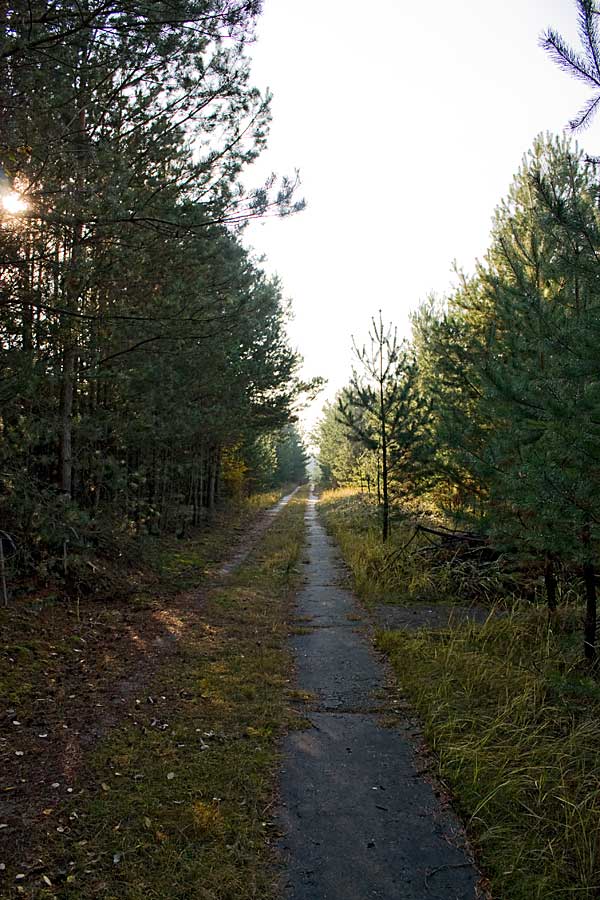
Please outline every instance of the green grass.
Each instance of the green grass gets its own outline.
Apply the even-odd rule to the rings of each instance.
[[[463,819],[483,870],[490,880],[493,900],[545,900],[549,898],[597,898],[600,894],[600,686],[581,659],[581,604],[565,604],[549,626],[546,608],[506,597],[503,606],[513,611],[501,617],[491,616],[485,625],[464,625],[442,631],[380,631],[376,643],[390,658],[400,687],[421,717],[427,742],[434,752],[438,776],[445,782]],[[386,566],[387,554],[378,538],[376,509],[367,498],[350,491],[325,492],[322,503],[327,526],[336,539],[351,570],[356,589],[364,599],[403,602],[450,600],[467,603],[472,596],[460,596],[460,578],[446,568],[428,566],[426,558],[404,554],[396,570]],[[400,546],[407,534],[392,533],[391,545]]]
[[[256,515],[274,505],[283,496],[280,489],[253,495],[236,506],[231,505],[215,514],[211,523],[197,529],[192,536],[180,540],[172,536],[139,538],[136,566],[119,572],[117,591],[108,593],[103,600],[116,600],[113,612],[117,624],[126,615],[128,607],[161,610],[171,596],[202,584],[217,571],[237,540],[246,533]],[[71,651],[73,642],[78,646],[82,638],[68,630],[74,626],[72,618],[79,615],[79,607],[64,591],[33,590],[29,592],[12,600],[8,608],[0,608],[0,694],[9,706],[19,706],[27,701],[37,692],[43,691],[44,673],[59,675],[59,668]],[[94,609],[93,600],[83,607],[87,612]],[[104,609],[103,617],[112,618]]]
[[[174,898],[265,898],[273,895],[273,875],[268,844],[273,773],[277,761],[276,741],[288,717],[285,693],[289,662],[284,646],[283,599],[291,587],[302,535],[302,503],[292,503],[265,538],[260,554],[223,586],[212,591],[196,635],[187,640],[176,663],[163,674],[161,692],[168,699],[152,711],[152,717],[169,719],[168,730],[150,730],[141,722],[120,730],[95,753],[95,775],[98,783],[108,783],[110,791],[101,790],[86,809],[83,833],[94,848],[82,847],[78,868],[85,870],[89,853],[96,859],[87,878],[81,875],[66,896],[81,897],[83,881],[89,896],[132,900]],[[185,686],[186,701],[180,702],[180,686]]]
[[[294,497],[262,539],[259,548],[236,573],[209,586],[200,600],[187,611],[171,611],[181,626],[178,648],[150,685],[141,686],[131,717],[110,730],[87,759],[70,802],[50,818],[46,838],[39,851],[44,863],[39,873],[11,890],[33,898],[128,900],[268,900],[277,896],[277,878],[272,856],[274,776],[278,762],[278,739],[285,728],[296,724],[288,702],[290,660],[286,646],[286,605],[299,577],[297,563],[304,536],[304,502]],[[198,565],[190,547],[171,561],[174,573]]]
[[[546,616],[540,609],[490,621],[482,627],[466,626],[442,633],[383,632],[378,639],[379,647],[389,654],[401,685],[423,718],[426,735],[439,760],[439,773],[453,792],[492,884],[493,897],[506,900],[539,900],[543,898],[598,897],[600,890],[600,686],[579,667],[577,632],[580,624],[574,611],[565,614],[549,630]]]
[[[168,539],[163,538],[153,552],[152,539],[146,539],[144,549],[146,561],[155,567],[163,581],[168,581],[172,590],[183,590],[197,585],[200,578],[215,573],[220,563],[228,554],[235,539],[235,535],[241,536],[246,533],[256,515],[275,505],[285,493],[281,490],[273,490],[255,494],[237,504],[215,513],[211,522],[207,523],[198,535],[183,540],[172,537]]]
[[[367,603],[376,602],[406,604],[417,601],[436,602],[457,602],[453,581],[448,574],[437,573],[434,578],[421,563],[415,564],[414,551],[423,546],[424,539],[412,540],[406,552],[398,552],[412,539],[413,529],[407,524],[393,523],[389,540],[383,545],[381,538],[381,515],[373,496],[360,493],[354,488],[324,491],[321,496],[319,508],[328,531],[335,538],[350,569],[355,591]]]
[[[495,605],[501,597],[505,602],[522,590],[516,575],[501,559],[484,562],[466,554],[458,556],[454,550],[433,545],[424,533],[415,531],[414,521],[396,509],[392,511],[390,536],[384,545],[381,538],[381,515],[374,496],[358,492],[356,488],[323,492],[320,507],[327,529],[336,539],[351,571],[355,590],[364,601],[403,605],[422,602],[428,603]],[[415,506],[410,512],[416,519],[424,517],[429,524],[434,517],[430,509],[423,513]]]

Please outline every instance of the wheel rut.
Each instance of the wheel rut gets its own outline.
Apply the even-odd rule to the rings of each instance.
[[[340,585],[346,570],[318,518],[315,495],[311,494],[307,502],[306,584],[297,596],[296,621],[304,627],[290,638],[296,664],[297,688],[312,699],[302,713],[311,726],[285,737],[278,824],[284,836],[279,844],[286,861],[285,900],[469,900],[476,897],[479,874],[469,858],[460,822],[442,804],[433,787],[421,774],[406,721],[398,718],[406,705],[389,690],[383,661],[373,651],[356,597]],[[383,717],[396,719],[401,727],[386,727]]]
[[[227,576],[236,571],[245,561],[259,543],[261,538],[271,526],[281,511],[296,494],[300,490],[300,486],[296,486],[290,493],[283,497],[270,509],[265,510],[231,558],[223,564],[218,573],[222,576]]]

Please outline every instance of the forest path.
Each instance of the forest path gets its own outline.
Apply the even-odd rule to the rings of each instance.
[[[244,538],[232,557],[225,562],[219,571],[219,575],[228,575],[240,567],[257,545],[259,541],[281,511],[301,488],[299,484],[288,494],[283,497],[273,506],[265,511],[253,525],[248,533]]]
[[[313,493],[307,501],[306,583],[296,599],[297,633],[291,638],[297,669],[297,688],[312,695],[305,715],[312,727],[290,733],[285,740],[278,823],[285,835],[280,844],[288,862],[286,896],[290,900],[469,900],[476,897],[477,872],[466,853],[460,823],[442,805],[430,783],[421,776],[406,720],[398,719],[391,728],[382,724],[382,715],[399,714],[398,701],[387,686],[384,665],[372,649],[368,634],[359,621],[364,614],[353,594],[338,585],[346,572],[318,517]]]

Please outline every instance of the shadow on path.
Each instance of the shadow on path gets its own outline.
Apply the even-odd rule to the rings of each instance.
[[[314,703],[306,717],[313,727],[290,733],[285,740],[278,823],[285,835],[280,844],[287,859],[286,897],[292,900],[473,900],[479,875],[464,848],[464,837],[459,822],[439,801],[432,786],[418,774],[412,743],[397,729],[382,726],[381,713],[398,711],[386,687],[384,665],[372,650],[368,635],[358,622],[363,611],[351,593],[338,585],[345,571],[317,515],[315,496],[310,494],[306,514],[308,529],[306,583],[297,599],[297,616],[303,627],[292,639],[297,671],[297,688],[314,695]]]

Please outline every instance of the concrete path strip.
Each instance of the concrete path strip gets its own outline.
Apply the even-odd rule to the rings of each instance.
[[[306,715],[312,727],[290,733],[285,740],[278,824],[285,836],[280,844],[287,861],[285,896],[291,900],[469,900],[476,897],[479,875],[467,853],[460,823],[447,809],[443,809],[431,785],[419,775],[412,744],[398,729],[382,726],[381,714],[397,708],[389,698],[383,664],[373,651],[367,632],[359,625],[362,610],[351,593],[338,585],[345,572],[317,515],[315,497],[311,494],[307,504],[308,543],[307,582],[297,599],[297,617],[302,627],[292,640],[297,669],[297,688],[315,695],[314,707]]]
[[[222,567],[219,571],[219,575],[229,575],[243,564],[252,551],[256,546],[264,533],[266,532],[280,512],[296,494],[300,489],[300,485],[287,495],[282,498],[272,507],[263,514],[242,543],[242,545],[236,552]]]

